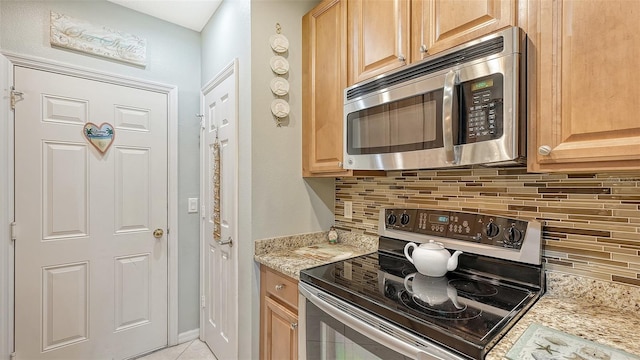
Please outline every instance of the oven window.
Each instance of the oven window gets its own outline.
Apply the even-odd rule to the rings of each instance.
[[[347,115],[347,152],[352,155],[365,154],[378,154],[437,148],[442,147],[442,100],[443,94],[442,89],[432,92],[361,110]]]
[[[370,338],[347,326],[325,313],[310,302],[306,300],[306,360],[328,360],[349,359],[376,360],[380,359],[391,360],[410,360],[410,358],[402,355],[382,345],[378,344],[375,340]]]

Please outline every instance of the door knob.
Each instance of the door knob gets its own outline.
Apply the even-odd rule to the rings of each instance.
[[[164,233],[162,229],[155,229],[153,232],[153,236],[158,239],[162,237]]]
[[[216,240],[219,245],[229,245],[231,248],[233,245],[232,237],[230,235],[227,240]]]

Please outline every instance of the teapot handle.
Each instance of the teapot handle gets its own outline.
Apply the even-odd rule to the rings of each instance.
[[[409,280],[414,278],[416,274],[417,273],[412,273],[404,278],[404,286],[406,290],[412,293],[413,293],[413,291],[409,289],[409,283],[408,285]]]
[[[404,252],[405,257],[412,263],[414,263],[413,259],[412,258],[409,254],[409,248],[414,248],[414,251],[417,246],[415,243],[411,242],[410,242],[405,245]]]

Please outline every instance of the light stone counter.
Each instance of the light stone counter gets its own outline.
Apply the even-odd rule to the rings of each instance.
[[[496,345],[487,355],[485,360],[504,360],[509,350],[532,323],[536,323],[601,344],[622,350],[634,355],[640,356],[640,342],[638,338],[640,330],[640,287],[631,286],[567,274],[547,272],[547,292],[514,326]],[[330,262],[332,254],[347,254],[352,257],[377,251],[378,237],[339,231],[339,243],[335,245],[328,244],[326,232],[315,233],[261,240],[256,241],[254,260],[295,279],[299,279],[300,270]]]
[[[352,233],[338,230],[339,239],[337,244],[329,244],[327,238],[327,232],[322,232],[267,239],[258,240],[255,242],[254,255],[255,261],[290,277],[299,279],[300,270],[347,258],[354,257],[377,251],[378,237]]]
[[[565,274],[549,272],[547,276],[547,292],[515,325],[486,356],[486,360],[502,360],[507,359],[506,354],[528,327],[531,323],[536,323],[601,344],[622,350],[640,357],[640,341],[637,336],[640,329],[640,288],[631,286]]]

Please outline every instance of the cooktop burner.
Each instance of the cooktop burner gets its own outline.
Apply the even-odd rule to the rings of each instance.
[[[455,279],[448,282],[459,292],[465,293],[470,296],[493,296],[498,293],[498,289],[494,286],[490,284],[473,281],[466,279]]]
[[[483,310],[470,308],[465,304],[460,305],[456,305],[452,302],[448,302],[440,304],[431,304],[425,301],[417,295],[410,295],[406,292],[402,292],[399,297],[400,301],[407,307],[422,312],[427,316],[435,318],[450,320],[468,320],[480,316]]]

